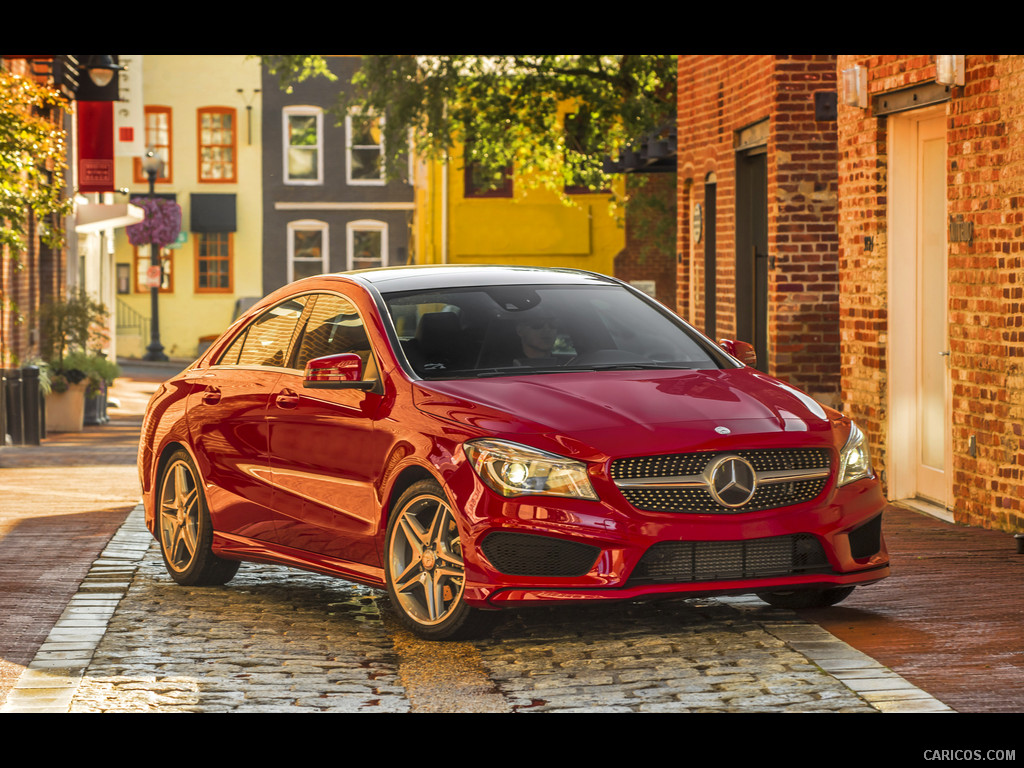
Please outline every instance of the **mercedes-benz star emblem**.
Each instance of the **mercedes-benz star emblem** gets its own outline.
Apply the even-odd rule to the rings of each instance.
[[[748,503],[756,491],[757,483],[756,473],[752,465],[742,457],[732,454],[727,454],[714,459],[704,471],[711,495],[721,504],[730,508],[740,507]]]

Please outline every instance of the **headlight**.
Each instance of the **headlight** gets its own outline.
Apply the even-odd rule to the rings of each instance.
[[[871,477],[873,474],[870,459],[867,440],[865,436],[857,426],[851,422],[850,433],[846,443],[840,453],[840,466],[838,480],[838,485],[841,486],[860,479]]]
[[[560,456],[513,443],[498,440],[484,439],[465,443],[464,449],[474,469],[484,483],[495,492],[507,497],[536,494],[574,497],[594,500],[598,498],[588,478],[585,464]]]

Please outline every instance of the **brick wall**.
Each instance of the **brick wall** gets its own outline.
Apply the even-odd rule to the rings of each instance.
[[[947,215],[973,226],[973,242],[951,238],[947,246],[953,470],[953,513],[959,522],[1011,531],[1024,531],[1024,264],[1021,256],[1024,219],[1024,152],[1019,138],[1024,134],[1024,56],[967,55],[965,87],[955,87],[945,108],[947,136]],[[839,120],[841,320],[843,396],[849,411],[874,436],[876,461],[883,470],[889,464],[888,425],[888,307],[898,296],[888,296],[887,179],[887,123],[870,111],[840,106]],[[868,68],[870,94],[875,95],[935,80],[934,56],[843,56],[838,57],[838,71],[857,63]]]
[[[835,91],[836,68],[833,55],[724,55],[679,57],[678,131],[679,139],[678,205],[679,221],[677,244],[681,257],[677,277],[677,304],[679,312],[703,330],[707,326],[703,242],[692,243],[690,218],[695,203],[705,204],[704,191],[709,174],[713,174],[717,189],[716,252],[716,338],[736,336],[736,140],[739,131],[767,118],[770,124],[767,142],[768,254],[774,265],[768,277],[769,360],[764,362],[768,371],[834,405],[839,401],[838,273],[837,264],[837,165],[835,120],[815,120],[814,93]]]
[[[40,241],[37,225],[33,218],[29,223],[29,230],[25,240],[25,247],[15,261],[5,249],[0,255],[0,368],[24,364],[40,355],[39,309],[42,305],[63,295],[64,251],[51,249]],[[10,71],[24,77],[33,76],[26,59],[4,59],[3,65]],[[48,82],[48,77],[36,77],[42,82]]]

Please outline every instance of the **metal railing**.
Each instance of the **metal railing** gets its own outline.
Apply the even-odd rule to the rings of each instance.
[[[118,334],[123,335],[139,334],[144,346],[149,340],[149,318],[141,314],[117,298],[116,307],[116,322]]]

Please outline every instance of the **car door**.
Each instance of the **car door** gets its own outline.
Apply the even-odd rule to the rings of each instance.
[[[307,298],[301,297],[283,302],[261,314],[242,330],[213,366],[197,369],[192,377],[193,387],[188,399],[189,427],[197,461],[208,490],[207,498],[214,527],[219,533],[238,538],[272,542],[277,516],[274,508],[268,456],[268,434],[266,416],[269,401],[284,370]]]
[[[340,294],[318,293],[296,345],[296,354],[291,366],[278,380],[268,408],[269,450],[275,505],[281,516],[277,533],[279,543],[292,548],[373,566],[380,565],[374,538],[377,529],[379,512],[373,485],[381,472],[387,449],[387,436],[374,429],[383,401],[377,358],[370,344],[365,325],[353,301]],[[357,353],[363,360],[363,378],[376,382],[371,390],[303,388],[302,375],[306,363],[315,358],[338,353]]]

